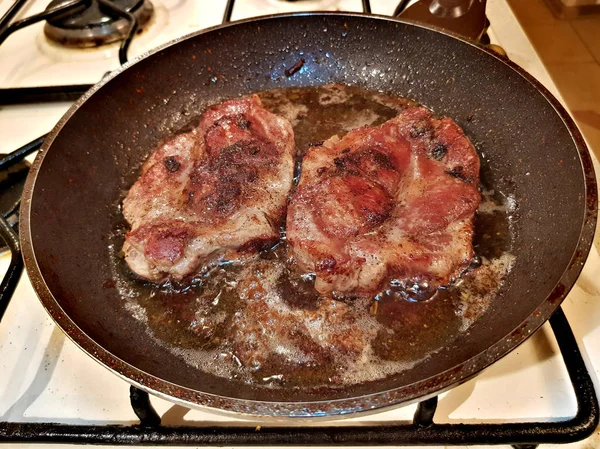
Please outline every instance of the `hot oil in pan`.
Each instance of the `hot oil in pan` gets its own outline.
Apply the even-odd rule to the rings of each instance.
[[[387,376],[412,366],[448,344],[483,314],[513,262],[511,254],[511,217],[515,208],[514,202],[491,190],[483,190],[483,200],[475,219],[475,249],[481,261],[480,267],[469,270],[452,285],[441,290],[429,301],[409,301],[388,289],[375,298],[322,298],[314,290],[311,276],[299,272],[288,258],[286,239],[283,231],[280,244],[251,261],[211,267],[184,285],[165,284],[160,287],[135,279],[118,253],[123,243],[124,226],[122,222],[112,241],[117,284],[130,312],[145,323],[158,344],[167,347],[194,366],[220,376],[275,388],[295,386],[312,387],[358,383]],[[331,86],[267,91],[260,94],[266,108],[289,119],[295,130],[298,171],[302,157],[311,144],[365,125],[378,125],[395,116],[400,109],[416,104],[408,100],[365,91],[355,87]],[[482,186],[486,189],[485,170],[482,170]]]

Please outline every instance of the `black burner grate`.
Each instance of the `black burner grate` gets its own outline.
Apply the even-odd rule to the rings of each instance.
[[[510,423],[500,424],[435,424],[433,419],[437,405],[437,397],[420,402],[412,423],[364,426],[269,427],[261,424],[261,428],[217,426],[162,426],[158,415],[151,405],[148,394],[134,387],[130,391],[131,406],[140,420],[140,424],[127,426],[109,425],[74,425],[50,423],[18,423],[0,422],[0,442],[25,443],[64,443],[126,445],[265,446],[292,446],[305,445],[316,446],[363,445],[445,445],[510,444],[519,449],[534,448],[541,443],[568,443],[584,439],[594,431],[598,424],[598,404],[591,379],[587,371],[568,322],[562,310],[558,309],[550,321],[571,381],[577,401],[577,415],[569,420],[558,422]]]
[[[593,384],[569,324],[561,308],[549,319],[572,384],[577,403],[577,413],[572,419],[562,421],[492,424],[436,424],[433,420],[437,405],[437,396],[420,402],[411,424],[330,427],[326,426],[296,427],[221,427],[163,426],[159,416],[151,405],[148,394],[134,387],[130,391],[131,405],[141,423],[127,426],[107,425],[74,425],[50,423],[22,423],[0,422],[0,442],[25,443],[72,443],[124,445],[152,445],[275,446],[303,445],[322,446],[347,445],[447,445],[510,444],[519,449],[533,448],[542,443],[568,443],[581,440],[593,433],[599,422],[599,407]],[[91,85],[34,88],[0,89],[0,105],[9,102],[75,101]],[[10,266],[0,286],[0,321],[4,314],[21,274],[23,265],[18,237],[4,216],[0,216],[0,235],[12,253]],[[0,43],[13,32],[30,24],[46,19],[52,14],[59,14],[89,0],[71,0],[43,13],[15,22],[9,23],[28,0],[17,0],[0,21]],[[45,135],[0,159],[0,170],[7,169],[41,147]],[[135,32],[136,24],[132,21],[129,39],[122,41],[120,57],[122,63],[126,61],[127,48]],[[227,0],[223,22],[230,21],[236,0]],[[371,10],[369,0],[362,0],[363,11],[368,14]],[[407,1],[402,0],[396,10],[396,14],[406,7]]]

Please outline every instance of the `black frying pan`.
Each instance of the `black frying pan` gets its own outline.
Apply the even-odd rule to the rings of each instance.
[[[582,137],[561,105],[537,82],[512,63],[484,49],[447,34],[397,20],[353,14],[316,14],[267,17],[218,27],[172,43],[114,73],[91,90],[71,108],[47,138],[29,174],[22,209],[21,233],[27,271],[47,311],[74,341],[100,362],[137,386],[172,400],[241,412],[284,416],[337,414],[403,403],[433,394],[462,382],[516,347],[552,315],[575,282],[591,244],[596,221],[597,196],[593,168]],[[143,326],[126,311],[112,280],[108,237],[114,229],[113,208],[138,174],[136,168],[159,141],[185,124],[188,117],[182,111],[201,111],[205,106],[228,98],[276,87],[319,85],[336,82],[411,97],[442,115],[453,117],[484,153],[482,174],[493,188],[515,197],[520,209],[512,248],[518,259],[507,280],[485,314],[465,333],[443,344],[435,354],[413,368],[381,380],[338,389],[314,390],[272,390],[209,376],[151,342]],[[283,71],[297,63],[301,55],[307,61],[302,69],[288,78]]]

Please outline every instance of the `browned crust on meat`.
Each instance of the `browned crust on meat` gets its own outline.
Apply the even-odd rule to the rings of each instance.
[[[335,136],[320,146],[310,148],[303,162],[300,184],[289,205],[287,219],[287,234],[293,255],[302,269],[316,274],[316,289],[324,295],[334,292],[370,295],[380,290],[392,279],[425,282],[434,287],[446,284],[461,272],[472,257],[473,217],[479,203],[479,159],[473,146],[457,124],[448,118],[437,119],[424,107],[412,107],[380,126],[356,129],[340,139]]]
[[[202,265],[223,257],[242,257],[264,249],[279,238],[279,224],[284,220],[287,197],[292,185],[294,149],[293,129],[288,121],[267,111],[256,95],[228,101],[208,108],[201,118],[198,127],[189,132],[173,136],[155,150],[144,164],[141,177],[133,185],[123,203],[123,214],[131,226],[123,250],[129,267],[141,277],[158,282],[168,279],[180,280],[195,273]]]

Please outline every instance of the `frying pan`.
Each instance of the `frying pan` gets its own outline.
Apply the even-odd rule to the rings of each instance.
[[[47,311],[76,344],[102,364],[140,388],[178,403],[245,413],[282,416],[322,416],[369,410],[422,399],[463,382],[519,345],[551,316],[574,284],[589,251],[596,223],[597,193],[591,160],[580,134],[569,115],[541,85],[516,65],[489,51],[450,34],[395,19],[357,14],[314,13],[263,17],[208,29],[168,44],[113,73],[76,102],[48,136],[33,165],[25,189],[20,230],[26,268],[35,289]],[[341,83],[412,98],[441,114],[455,118],[482,153],[483,172],[493,188],[515,198],[518,208],[513,245],[516,263],[485,314],[466,332],[445,343],[427,359],[412,368],[379,380],[331,389],[271,389],[215,377],[189,365],[151,340],[143,324],[128,313],[112,279],[108,237],[115,227],[110,213],[139,173],[138,168],[152,147],[187,123],[187,111],[200,111],[206,106],[232,97],[273,88],[321,85]],[[292,76],[285,76],[284,71],[302,58],[307,62]]]

